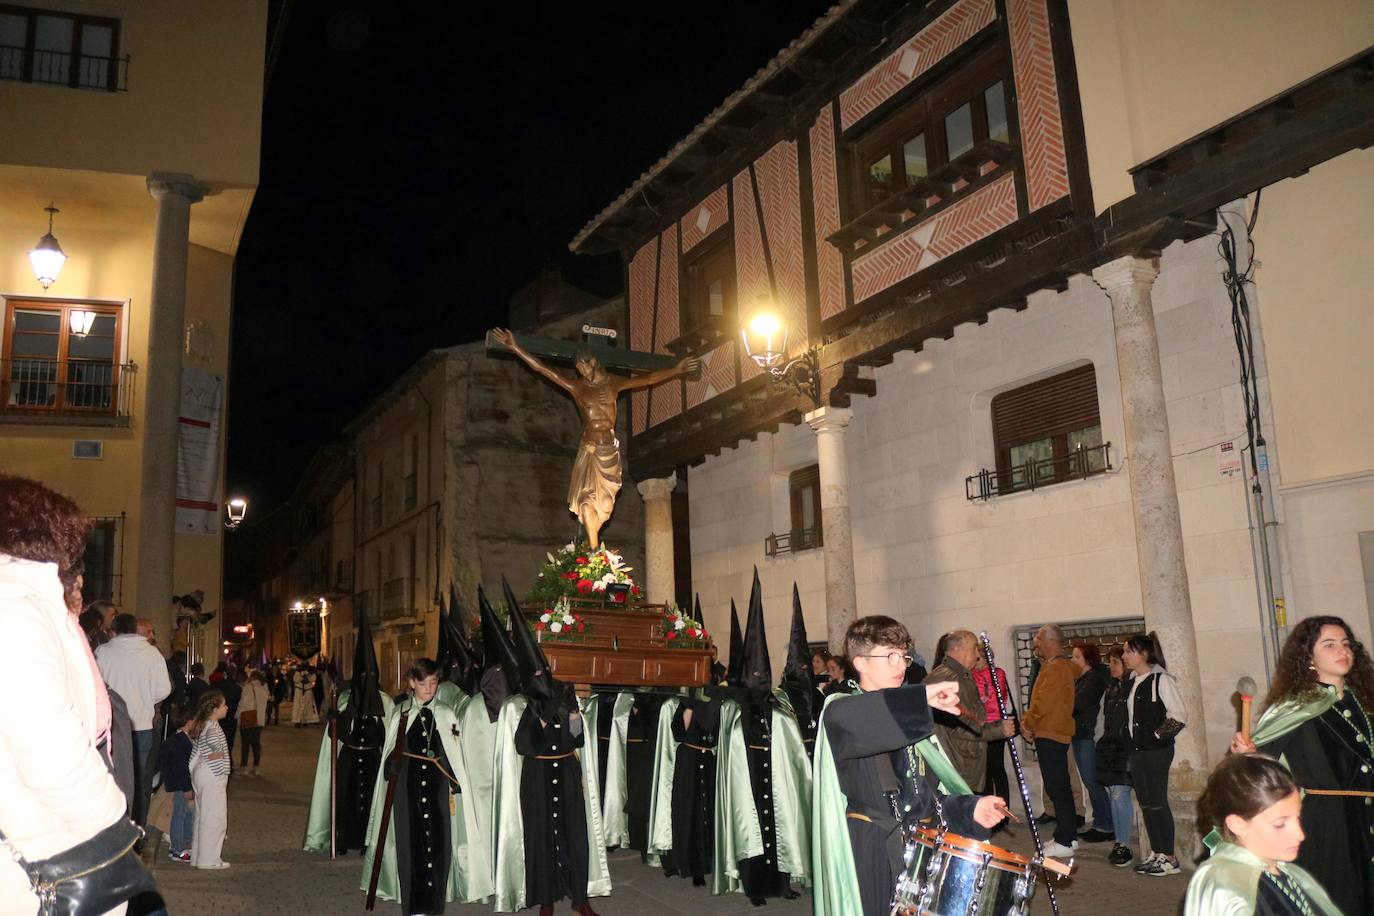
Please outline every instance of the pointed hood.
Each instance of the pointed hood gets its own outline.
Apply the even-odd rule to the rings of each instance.
[[[771,689],[773,683],[769,654],[766,639],[760,580],[755,566],[742,653],[741,686],[753,689]]]
[[[815,686],[810,664],[811,655],[798,588],[794,581],[792,617],[787,659],[780,685],[787,694],[799,721],[804,724],[814,722],[818,711],[815,707]]]
[[[741,680],[744,661],[743,638],[735,602],[732,597],[730,613],[730,647],[727,674],[727,682],[732,686],[738,686]]]
[[[360,610],[355,621],[357,639],[352,667],[352,675],[350,681],[350,709],[355,710],[355,718],[380,717],[384,715],[380,693],[380,670],[366,613]]]
[[[474,645],[469,636],[470,632],[470,624],[458,601],[456,589],[451,581],[449,591],[449,605],[452,618],[457,627],[457,637],[461,646],[465,649],[480,677],[480,670],[483,666],[483,659],[480,645]]]
[[[503,576],[503,588],[510,611],[511,629],[521,676],[521,690],[535,707],[541,719],[550,722],[557,721],[576,708],[576,700],[570,685],[555,678],[550,664],[539,642],[520,608],[517,599]]]
[[[478,597],[485,658],[490,669],[497,669],[503,674],[511,693],[518,692],[521,684],[519,666],[514,645],[509,634],[496,615],[480,585],[478,589]]]
[[[441,594],[439,600],[439,636],[436,660],[439,666],[442,679],[452,682],[470,696],[476,691],[476,665],[469,646],[461,631],[461,626],[453,615],[457,613],[456,604],[450,613]]]

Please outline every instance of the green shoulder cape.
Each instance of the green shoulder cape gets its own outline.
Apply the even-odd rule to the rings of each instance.
[[[328,853],[330,849],[331,818],[330,813],[330,741],[327,728],[320,749],[303,844],[303,850],[309,852]],[[378,691],[382,704],[384,717],[389,716],[394,705],[392,699],[382,691]],[[340,713],[347,709],[351,688],[346,688],[339,694],[338,709]]]
[[[508,699],[503,706],[497,725],[493,843],[495,850],[495,909],[499,912],[513,912],[526,908],[525,857],[520,792],[523,758],[515,749],[515,734],[528,700],[518,694]],[[589,897],[610,895],[611,889],[600,810],[596,752],[584,746],[576,751],[583,773],[583,791],[586,814],[589,866],[587,892]],[[584,719],[588,703],[579,700]],[[593,732],[589,737],[591,742],[597,740]]]
[[[1252,916],[1256,909],[1259,883],[1264,871],[1264,863],[1248,850],[1238,844],[1222,841],[1217,843],[1210,858],[1200,866],[1188,885],[1183,916]],[[1342,916],[1341,912],[1313,877],[1297,865],[1290,863],[1279,863],[1279,869],[1291,877],[1310,899],[1318,916]]]
[[[651,864],[658,865],[662,856],[672,849],[672,803],[673,781],[676,762],[677,742],[672,733],[672,724],[681,701],[675,697],[664,701],[660,709],[654,758],[654,769],[648,823],[648,846],[647,855]]]
[[[622,692],[616,698],[613,708],[613,720],[608,740],[609,746],[606,757],[605,797],[602,804],[603,828],[605,835],[605,845],[609,848],[627,847],[629,843],[628,824],[625,808],[628,797],[626,759],[627,728],[634,697],[632,693]],[[599,703],[587,702],[587,747],[599,741],[598,721]]]
[[[829,747],[825,726],[825,712],[833,703],[845,701],[851,695],[836,693],[826,698],[819,724],[815,752],[815,802],[812,808],[813,913],[817,916],[862,912],[862,907],[853,855],[846,824],[847,799],[839,785],[833,754]],[[972,793],[933,735],[916,743],[915,748],[939,780],[941,791],[948,795],[968,795]]]
[[[461,730],[452,708],[441,702],[431,702],[430,706],[445,754],[462,791],[456,796],[457,802],[450,817],[451,854],[449,875],[445,897],[446,901],[471,902],[484,901],[493,894],[491,852],[487,836],[480,828],[476,796],[466,791],[470,780],[460,742]],[[393,817],[387,833],[378,888],[378,898],[390,900],[400,900],[400,885],[397,868],[395,822]],[[360,889],[367,890],[377,846],[377,834],[385,801],[385,780],[379,780],[374,791]],[[413,698],[409,698],[393,709],[388,718],[382,760],[386,760],[395,746],[401,712],[409,710],[413,719],[416,705]]]
[[[740,709],[735,700],[722,701],[717,746],[717,783],[715,813],[712,891],[716,894],[742,891],[738,862],[764,854],[762,835],[750,777]],[[770,769],[773,775],[773,807],[778,869],[790,873],[791,879],[806,885],[812,884],[811,827],[807,812],[811,809],[812,784],[809,757],[802,742],[800,730],[783,692],[773,691],[781,703],[771,714]]]
[[[1251,739],[1256,745],[1267,744],[1295,730],[1308,721],[1321,715],[1334,706],[1337,700],[1335,690],[1321,690],[1317,695],[1301,700],[1295,699],[1285,700],[1265,710],[1252,732]]]

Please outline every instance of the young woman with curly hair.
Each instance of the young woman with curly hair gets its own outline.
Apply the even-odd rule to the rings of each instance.
[[[1283,760],[1304,793],[1301,817],[1311,831],[1297,861],[1320,882],[1344,913],[1374,913],[1374,795],[1374,728],[1374,663],[1342,618],[1316,615],[1298,623],[1281,651],[1275,678],[1251,742],[1236,734],[1230,748],[1237,753],[1260,751]]]

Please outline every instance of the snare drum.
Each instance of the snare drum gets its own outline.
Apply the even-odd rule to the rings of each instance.
[[[918,827],[907,846],[907,865],[896,887],[891,916],[1023,916],[1028,913],[1036,882],[1031,860],[1003,848],[956,834]]]

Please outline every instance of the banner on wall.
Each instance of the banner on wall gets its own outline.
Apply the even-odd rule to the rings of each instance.
[[[176,532],[186,534],[215,534],[221,530],[218,487],[224,393],[224,375],[184,365],[182,375],[177,456]]]

